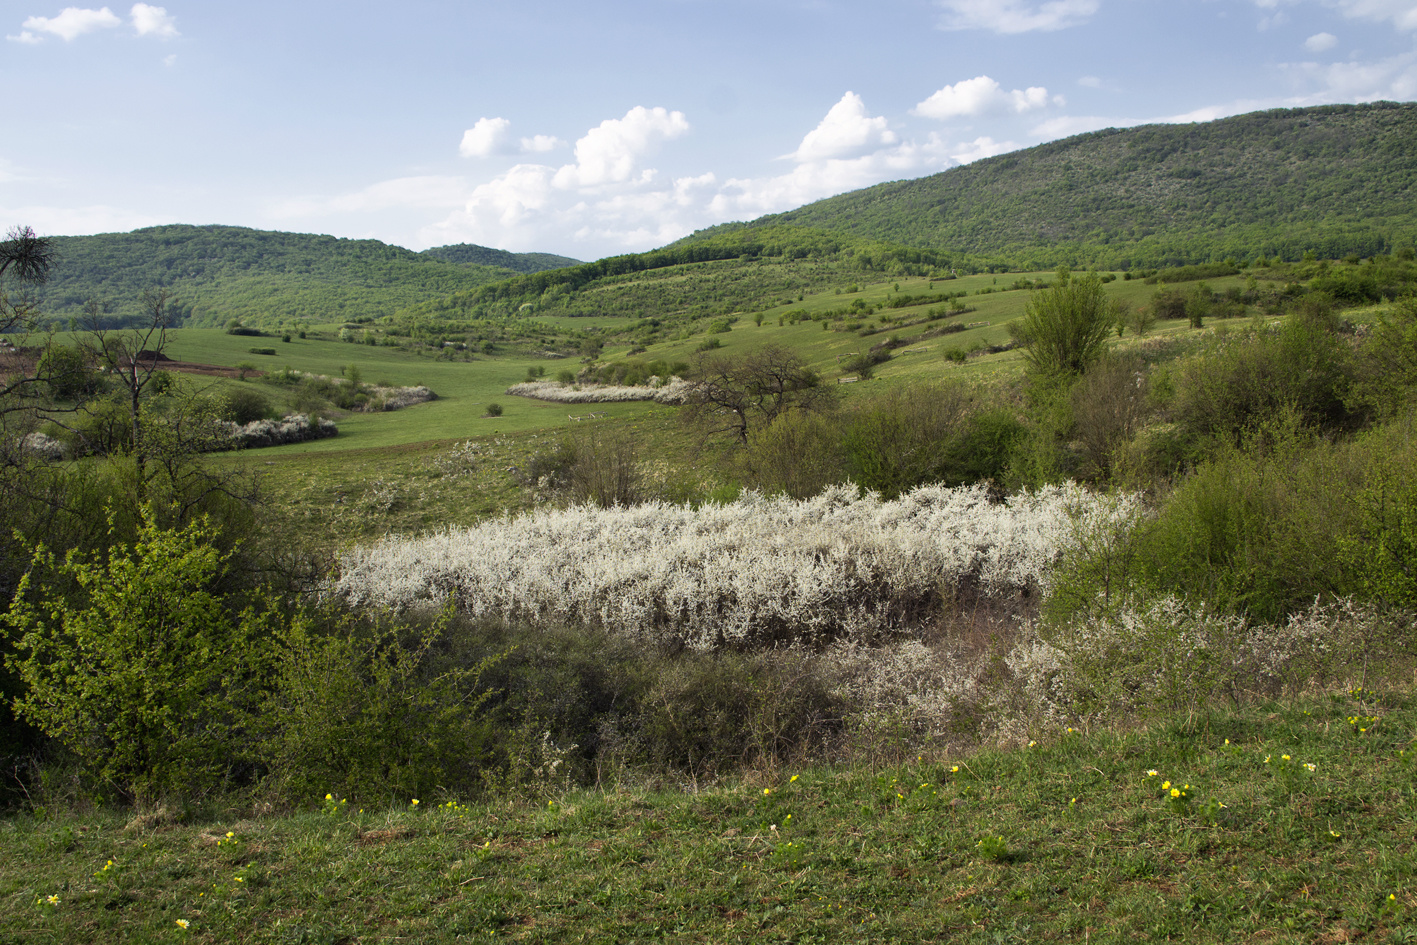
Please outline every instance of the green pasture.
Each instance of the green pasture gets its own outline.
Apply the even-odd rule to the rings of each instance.
[[[877,766],[766,769],[730,782],[669,788],[609,781],[598,789],[570,792],[552,782],[525,782],[472,804],[455,797],[311,797],[298,811],[253,816],[247,807],[18,816],[0,822],[0,941],[29,943],[110,942],[884,942],[1347,942],[1402,943],[1417,937],[1417,793],[1413,793],[1415,712],[1410,692],[1356,690],[1283,703],[1196,713],[1127,732],[1055,730],[1011,749],[902,758]]]
[[[634,353],[631,343],[610,341],[602,352],[602,361],[635,360],[692,361],[708,339],[720,344],[709,353],[732,357],[769,343],[796,350],[830,384],[847,374],[843,361],[893,337],[909,342],[877,368],[874,380],[842,386],[845,397],[858,397],[879,386],[952,378],[978,383],[994,377],[1017,376],[1023,365],[1018,351],[972,357],[961,365],[946,360],[945,352],[955,349],[970,351],[1008,341],[1008,323],[1022,315],[1031,291],[1007,288],[1019,279],[1055,279],[1054,272],[970,276],[952,280],[905,278],[862,283],[858,292],[821,292],[765,310],[761,326],[749,315],[740,316],[730,331],[661,341]],[[580,370],[582,358],[549,359],[528,355],[472,355],[470,360],[447,360],[431,350],[351,343],[313,336],[305,339],[229,335],[218,329],[180,329],[172,332],[168,353],[173,359],[226,366],[247,363],[266,373],[288,369],[339,377],[350,364],[357,367],[365,382],[429,386],[438,400],[394,413],[338,415],[339,437],[265,452],[270,459],[311,454],[349,455],[354,451],[572,428],[592,413],[619,420],[635,420],[674,411],[648,403],[565,405],[505,395],[507,387],[525,379],[529,368],[543,369],[549,378],[564,369]],[[840,323],[808,320],[778,325],[779,316],[794,309],[810,313],[842,308],[856,298],[876,306],[897,293],[967,292],[965,313],[925,322],[927,311],[939,303],[878,311],[860,319],[863,331],[839,331]],[[538,320],[564,328],[599,329],[612,333],[634,323],[634,319],[542,316]],[[1105,286],[1108,293],[1133,306],[1145,303],[1157,287],[1119,279]],[[1152,337],[1178,336],[1191,330],[1182,321],[1157,324]],[[977,327],[932,338],[920,336],[956,322]],[[245,380],[280,404],[282,389],[254,379]],[[493,402],[504,409],[499,418],[485,415]],[[1116,343],[1125,349],[1138,341],[1129,334]],[[274,348],[276,355],[251,354],[251,348]],[[896,323],[882,324],[882,315]],[[240,382],[216,381],[217,386]]]

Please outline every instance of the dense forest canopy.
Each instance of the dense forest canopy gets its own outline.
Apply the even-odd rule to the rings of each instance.
[[[263,325],[290,320],[335,321],[377,317],[432,296],[444,295],[514,275],[515,271],[483,265],[456,264],[374,240],[349,240],[328,236],[252,230],[244,227],[170,225],[112,234],[52,238],[59,260],[37,298],[46,316],[62,320],[83,317],[86,304],[97,301],[110,323],[118,323],[140,313],[143,290],[166,288],[171,293],[179,321],[190,326],[218,326],[236,318]]]
[[[1381,254],[1414,244],[1417,230],[1417,104],[1379,103],[1258,112],[1205,123],[1156,125],[1098,131],[983,160],[920,179],[881,184],[743,224],[731,224],[702,231],[676,245],[711,244],[731,232],[793,224],[943,251],[1006,256],[1023,269],[1095,265],[1101,268],[1155,267],[1260,255],[1295,260],[1312,251],[1322,258]]]
[[[512,270],[519,273],[530,273],[582,264],[581,260],[553,254],[532,252],[518,253],[471,244],[460,243],[422,250],[421,255],[457,264],[494,267]]]

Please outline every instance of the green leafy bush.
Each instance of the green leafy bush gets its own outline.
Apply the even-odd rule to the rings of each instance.
[[[126,797],[143,800],[208,791],[231,777],[251,756],[245,727],[269,653],[262,641],[271,633],[272,619],[251,609],[234,614],[215,589],[225,570],[227,557],[213,547],[214,529],[202,522],[171,530],[159,528],[145,510],[135,545],[115,544],[106,557],[69,554],[61,561],[41,546],[3,621],[15,645],[8,665],[22,680],[26,691],[14,702],[19,713],[68,748],[83,764],[87,773],[112,785]]]
[[[271,769],[270,784],[277,793],[296,798],[334,791],[367,798],[405,798],[425,795],[440,787],[474,788],[495,744],[491,729],[480,710],[493,694],[480,686],[481,675],[498,661],[490,655],[469,666],[449,665],[437,655],[449,622],[446,616],[419,627],[400,626],[384,615],[363,622],[331,615],[319,622],[309,619],[294,619],[275,636],[274,647],[276,671],[262,708],[263,730],[260,753]]]

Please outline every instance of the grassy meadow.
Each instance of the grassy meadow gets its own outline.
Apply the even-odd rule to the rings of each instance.
[[[39,809],[0,823],[0,939],[19,942],[352,942],[397,941],[640,942],[805,941],[1114,942],[1133,941],[1408,942],[1417,931],[1417,890],[1414,704],[1408,692],[1355,690],[1324,697],[1201,713],[1126,732],[1060,730],[1017,750],[922,756],[873,765],[768,768],[728,783],[632,789],[609,784],[587,790],[497,791],[475,804],[448,796],[410,797],[376,809],[334,794],[279,818],[213,806],[54,817]]]
[[[1401,299],[1337,306],[1300,285],[1330,273],[1326,263],[1188,280],[1177,288],[1238,317],[1160,319],[1145,332],[1109,330],[1105,351],[1077,375],[1040,377],[1009,332],[1059,273],[983,273],[951,278],[849,271],[760,299],[752,311],[663,319],[558,315],[533,305],[508,326],[430,317],[319,323],[258,336],[194,327],[170,332],[168,358],[253,371],[244,379],[181,375],[179,392],[219,403],[253,391],[280,414],[310,403],[292,372],[434,391],[435,400],[376,414],[319,404],[340,430],[333,438],[202,456],[198,481],[222,488],[121,521],[112,509],[182,485],[115,452],[44,467],[86,513],[88,531],[35,502],[1,561],[21,578],[6,635],[6,697],[49,684],[84,709],[9,757],[12,809],[0,822],[0,942],[269,942],[518,941],[1417,942],[1417,656],[1411,621],[1417,609],[1417,427],[1410,419],[1414,382],[1390,362],[1417,310]],[[706,434],[689,409],[644,402],[561,404],[507,395],[511,384],[570,372],[581,385],[622,368],[741,361],[768,345],[788,350],[838,397],[833,409],[759,420],[741,444]],[[616,313],[666,282],[745,269],[736,257],[592,286]],[[1123,312],[1151,305],[1159,286],[1117,275],[1099,288]],[[99,631],[101,658],[43,645],[47,626]],[[179,705],[150,680],[198,677]],[[226,502],[220,490],[251,477],[259,502]],[[34,543],[68,537],[75,557],[34,555]],[[883,342],[887,355],[867,378],[855,366]],[[637,505],[605,500],[616,476]]]

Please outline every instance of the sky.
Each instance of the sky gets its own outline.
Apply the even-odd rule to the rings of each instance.
[[[1417,98],[1417,0],[519,0],[404,0],[397,4],[359,0],[161,0],[162,5],[63,6],[50,0],[0,0],[0,78],[10,91],[0,114],[0,230],[25,224],[46,235],[82,235],[170,223],[217,224],[375,239],[416,250],[459,242],[590,259],[658,247],[707,226],[779,212],[880,182],[926,176],[967,162],[1087,131],[1145,123],[1201,121],[1268,108]]]

